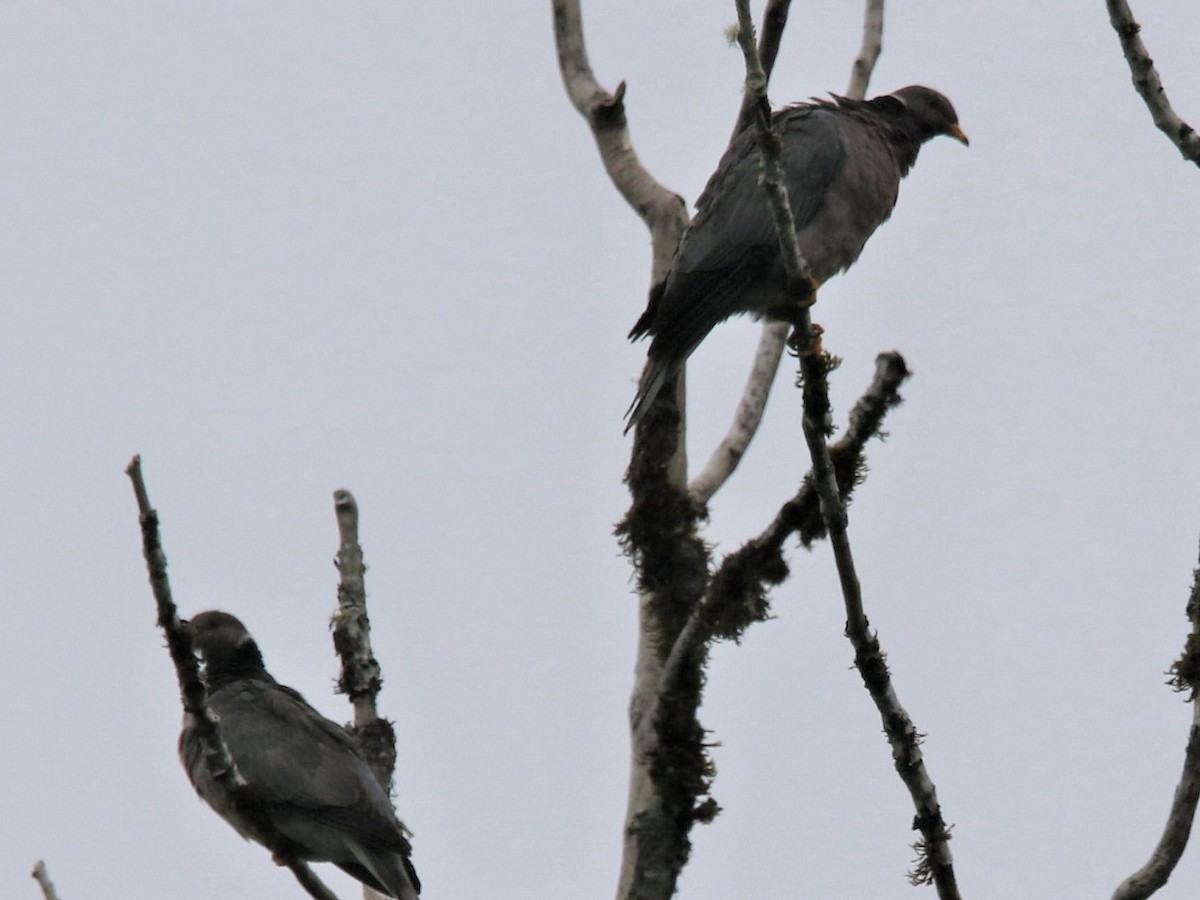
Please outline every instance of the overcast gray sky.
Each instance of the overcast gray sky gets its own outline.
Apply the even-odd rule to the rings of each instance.
[[[645,229],[612,189],[556,72],[548,4],[111,3],[7,2],[0,9],[0,299],[2,533],[0,587],[9,623],[0,663],[3,782],[0,897],[37,897],[29,868],[44,857],[64,897],[298,897],[292,879],[199,802],[175,758],[179,699],[144,573],[126,461],[140,451],[183,612],[222,607],[247,622],[274,673],[334,719],[348,719],[325,623],[335,603],[333,490],[351,488],[360,503],[375,644],[387,678],[382,704],[401,734],[397,796],[429,899],[611,897],[618,867],[637,600],[610,528],[624,510],[622,421],[645,350],[623,338],[643,307],[650,259]],[[939,789],[964,892],[974,898],[1105,896],[1150,853],[1177,779],[1191,711],[1162,681],[1188,630],[1183,611],[1200,538],[1198,224],[1200,176],[1155,129],[1135,94],[1102,3],[945,4],[920,0],[891,6],[872,94],[924,82],[950,95],[973,144],[930,143],[856,268],[825,287],[814,315],[843,364],[833,390],[842,413],[868,382],[877,351],[900,348],[915,373],[850,513],[866,600]],[[906,886],[912,812],[851,656],[827,547],[792,554],[793,578],[774,594],[776,618],[714,654],[702,719],[716,742],[718,820],[698,830],[681,897],[929,897]],[[693,202],[722,152],[739,100],[742,59],[724,40],[733,4],[627,1],[585,7],[591,61],[605,85],[625,79],[634,144],[655,176]],[[807,468],[789,370],[740,473],[714,501],[707,537],[726,552],[766,523]],[[858,4],[797,2],[770,92],[778,105],[845,86],[861,32]],[[690,365],[692,455],[699,461],[725,427],[758,331],[741,321],[718,328]],[[1143,0],[1136,11],[1178,111],[1200,121],[1200,5]],[[1196,897],[1200,865],[1194,849],[1161,897]]]

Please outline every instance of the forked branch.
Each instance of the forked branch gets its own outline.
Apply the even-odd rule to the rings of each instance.
[[[914,824],[921,833],[916,868],[909,878],[915,883],[934,883],[942,900],[955,900],[959,897],[949,845],[949,831],[942,817],[933,784],[926,771],[919,745],[921,739],[894,691],[882,651],[863,611],[862,597],[847,533],[847,516],[826,439],[833,429],[826,376],[837,362],[814,345],[806,307],[802,309],[796,324],[803,392],[803,428],[812,463],[813,484],[820,499],[821,512],[834,553],[847,614],[846,632],[855,650],[855,663],[880,713],[898,773],[911,794],[917,813]],[[779,139],[772,131],[764,82],[753,39],[753,26],[747,0],[736,0],[739,22],[739,42],[746,58],[747,88],[758,96],[761,114],[757,120],[763,169],[763,186],[773,214],[789,285],[811,284],[811,277],[799,252],[795,228],[779,158]]]
[[[140,456],[134,456],[125,470],[132,483],[138,505],[144,555],[158,614],[158,625],[163,630],[177,675],[184,711],[196,721],[196,734],[203,748],[204,760],[214,780],[226,790],[240,817],[256,825],[261,834],[273,834],[274,830],[258,803],[249,794],[247,783],[237,768],[220,733],[219,721],[209,706],[207,691],[200,674],[191,634],[180,619],[173,599],[167,572],[167,561],[162,547],[157,513],[151,506],[141,469]],[[268,847],[276,861],[288,867],[308,894],[317,900],[338,900],[303,860],[295,858],[286,848]]]

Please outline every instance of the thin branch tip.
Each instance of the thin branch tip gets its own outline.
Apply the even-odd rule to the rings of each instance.
[[[42,892],[43,900],[59,900],[55,887],[49,876],[47,868],[43,860],[38,860],[30,873],[32,878],[37,881]]]
[[[1191,126],[1178,115],[1171,105],[1153,60],[1140,36],[1141,26],[1135,20],[1127,0],[1106,0],[1111,24],[1118,37],[1135,89],[1150,113],[1155,126],[1163,132],[1186,160],[1200,165],[1200,138]]]

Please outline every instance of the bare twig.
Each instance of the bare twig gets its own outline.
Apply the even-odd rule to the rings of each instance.
[[[694,501],[701,506],[705,506],[737,468],[759,426],[781,358],[790,326],[786,323],[767,321],[763,325],[759,343],[748,378],[729,430],[711,456],[703,469],[691,482],[688,489]]]
[[[686,661],[703,645],[716,638],[737,639],[752,622],[766,620],[769,614],[767,591],[787,578],[789,570],[783,555],[784,543],[795,533],[805,547],[826,534],[811,473],[805,479],[798,493],[784,505],[770,525],[757,537],[726,557],[713,575],[702,602],[696,606],[675,643],[664,668],[662,696],[672,696]],[[829,449],[842,502],[847,504],[865,469],[864,447],[869,439],[879,434],[886,413],[900,403],[899,388],[909,374],[902,357],[896,352],[879,354],[872,384],[853,408],[844,437]]]
[[[787,22],[790,5],[790,0],[769,0],[763,12],[762,32],[758,44],[759,57],[764,76],[764,88],[769,82]],[[730,140],[731,143],[745,128],[751,124],[756,113],[756,98],[749,92],[744,92],[741,105]]]
[[[327,887],[304,861],[292,858],[288,858],[282,862],[293,874],[304,889],[314,900],[338,900],[335,894]]]
[[[219,732],[219,721],[208,705],[207,693],[194,651],[191,633],[179,618],[172,596],[167,570],[167,561],[161,543],[157,513],[150,504],[142,473],[140,456],[134,456],[125,471],[132,482],[138,504],[144,555],[158,612],[158,626],[163,630],[177,675],[184,711],[196,719],[197,734],[204,749],[205,760],[215,779],[235,797],[240,796],[246,787],[246,782],[238,770]]]
[[[934,883],[942,900],[959,897],[948,842],[950,837],[940,811],[935,788],[925,770],[917,732],[894,692],[879,643],[871,631],[862,606],[862,598],[846,529],[847,518],[826,439],[832,428],[826,376],[835,363],[832,357],[815,349],[806,307],[796,321],[803,390],[803,428],[812,461],[812,481],[820,500],[821,511],[835,556],[847,614],[846,632],[855,649],[855,662],[883,720],[897,770],[910,793],[917,811],[915,826],[923,834],[918,846],[918,864],[910,877],[914,883]],[[752,37],[753,27],[747,0],[736,0],[739,20],[739,41],[746,59],[747,89],[759,95],[762,114],[757,121],[764,174],[763,183],[771,207],[791,291],[801,294],[806,281],[811,292],[812,280],[798,249],[795,227],[780,166],[778,137],[772,133],[764,81]]]
[[[347,728],[355,737],[377,780],[391,795],[396,758],[396,737],[392,723],[378,715],[377,698],[383,683],[381,669],[371,647],[370,625],[366,610],[365,565],[358,535],[358,506],[349,490],[336,490],[333,495],[339,534],[339,549],[334,563],[340,574],[338,593],[338,609],[332,618],[333,642],[342,664],[337,690],[349,697],[354,709],[354,723]],[[384,896],[364,884],[363,895],[368,900]]]
[[[1192,704],[1192,719],[1182,773],[1176,789],[1165,829],[1148,862],[1140,869],[1120,884],[1113,896],[1113,900],[1143,900],[1165,885],[1186,848],[1200,795],[1200,706],[1195,699],[1200,686],[1200,567],[1193,572],[1193,584],[1187,605],[1187,614],[1192,626],[1183,654],[1172,666],[1173,684],[1177,690],[1190,692],[1189,700]]]
[[[396,731],[391,722],[381,717],[376,702],[383,685],[383,674],[371,648],[371,623],[367,616],[366,564],[362,560],[362,548],[359,542],[359,505],[350,491],[334,491],[334,511],[337,516],[337,557],[333,560],[341,579],[337,582],[337,609],[331,623],[334,634],[334,648],[342,662],[342,674],[337,680],[337,690],[348,696],[354,707],[354,724],[348,727],[378,782],[390,795],[396,768]],[[368,900],[384,896],[364,884],[361,895]]]
[[[214,780],[223,787],[239,816],[250,825],[277,862],[288,867],[307,892],[318,900],[338,900],[303,861],[295,858],[286,847],[272,846],[272,835],[277,834],[260,805],[252,796],[245,779],[238,770],[220,733],[219,720],[209,707],[207,691],[200,674],[190,632],[180,619],[173,600],[167,572],[167,561],[162,547],[157,513],[151,506],[142,473],[140,456],[135,455],[125,470],[132,482],[138,506],[143,543],[143,551],[158,612],[158,625],[164,632],[179,684],[184,711],[194,719],[196,735],[202,747],[205,763]]]
[[[866,0],[864,16],[863,37],[859,53],[852,66],[852,72],[846,93],[848,97],[855,99],[864,99],[875,65],[882,50],[884,0]]]
[[[760,424],[779,364],[789,329],[788,325],[767,320],[762,326],[759,342],[746,383],[731,424],[724,438],[710,456],[702,471],[689,485],[689,493],[699,505],[705,506],[736,470]],[[764,84],[769,82],[788,19],[790,0],[769,0],[763,14],[763,26],[758,48]],[[731,142],[751,123],[757,111],[758,98],[751,92],[745,90],[731,138]]]
[[[797,315],[794,323],[798,349],[802,352],[808,349],[813,339],[808,304],[816,285],[808,266],[799,250],[794,218],[788,197],[781,159],[781,141],[773,129],[770,106],[766,91],[766,76],[757,51],[748,0],[736,0],[739,24],[738,42],[742,49],[747,70],[745,90],[754,97],[763,186],[776,224],[782,259],[787,276],[787,292],[796,299]]]
[[[43,896],[43,900],[60,900],[55,888],[48,874],[47,868],[42,860],[38,860],[33,869],[31,875],[38,883],[41,889]]]
[[[376,700],[382,685],[381,670],[371,648],[369,622],[366,615],[365,565],[358,535],[358,508],[353,496],[348,490],[337,490],[333,495],[339,534],[339,549],[334,563],[340,574],[338,593],[338,610],[333,619],[335,646],[343,665],[337,691],[347,694],[353,704],[356,725],[366,725],[378,719]]]
[[[574,106],[589,123],[606,170],[617,189],[649,227],[653,247],[652,284],[657,284],[665,278],[689,219],[683,199],[656,181],[642,165],[632,146],[623,103],[626,84],[620,82],[614,94],[604,90],[595,78],[587,58],[578,0],[553,0],[554,28],[560,69],[567,92]]]
[[[394,728],[390,722],[377,714],[377,697],[383,682],[381,670],[371,646],[369,621],[366,609],[365,566],[358,536],[358,508],[353,495],[344,489],[333,493],[339,533],[339,548],[335,563],[340,575],[338,591],[338,609],[332,620],[334,646],[341,660],[342,668],[337,689],[349,697],[354,708],[354,722],[351,728],[378,780],[390,793],[396,757]]]
[[[652,247],[651,286],[659,285],[666,278],[683,234],[690,221],[684,200],[654,179],[641,163],[633,149],[624,107],[625,83],[621,82],[613,94],[601,87],[588,62],[578,0],[552,0],[555,39],[561,76],[571,102],[589,124],[606,171],[618,191],[649,228]],[[685,374],[681,366],[672,388],[659,392],[660,406],[674,407],[663,416],[651,415],[645,428],[639,428],[637,434],[660,428],[670,429],[676,433],[668,471],[681,490],[686,481],[686,443],[683,439],[683,419]],[[636,434],[633,452],[640,453]]]
[[[1140,29],[1126,0],[1106,0],[1112,26],[1117,33],[1130,70],[1134,86],[1150,112],[1155,124],[1179,150],[1186,159],[1200,166],[1200,137],[1193,128],[1176,114],[1169,101],[1156,68],[1139,34]]]
[[[831,361],[826,353],[809,353],[801,356],[804,403],[803,427],[813,464],[813,482],[820,499],[821,510],[835,558],[847,614],[846,634],[855,649],[855,664],[882,718],[885,733],[892,748],[894,765],[913,800],[916,811],[914,826],[923,836],[917,844],[918,862],[909,879],[914,883],[934,884],[941,900],[957,900],[959,896],[949,844],[950,835],[940,810],[935,788],[926,771],[920,748],[921,738],[895,693],[882,649],[864,613],[861,592],[848,539],[846,509],[839,496],[837,480],[825,438],[830,430],[830,412],[826,377]]]

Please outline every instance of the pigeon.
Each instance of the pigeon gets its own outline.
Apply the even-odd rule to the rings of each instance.
[[[839,96],[795,105],[774,113],[772,123],[782,142],[782,162],[800,250],[812,274],[811,291],[855,262],[875,229],[889,218],[897,199],[900,181],[913,166],[923,142],[942,134],[968,144],[950,100],[928,87],[912,86],[864,102]],[[630,333],[631,340],[651,336],[648,363],[629,413],[626,431],[639,422],[665,384],[715,326],[735,314],[743,313],[793,323],[798,309],[785,290],[785,270],[767,197],[759,182],[760,168],[756,129],[748,126],[735,137],[697,202],[697,213],[683,236],[667,278],[652,289],[647,308]]]
[[[219,717],[219,729],[233,760],[247,784],[247,796],[261,811],[260,821],[254,823],[238,812],[225,788],[210,774],[192,715],[185,713],[178,754],[199,796],[244,837],[308,862],[331,862],[370,888],[396,900],[419,900],[420,883],[411,861],[411,846],[384,789],[376,779],[353,738],[342,727],[318,713],[297,691],[280,684],[266,671],[259,648],[242,623],[232,615],[216,610],[197,615],[187,623],[202,661],[211,710]]]

